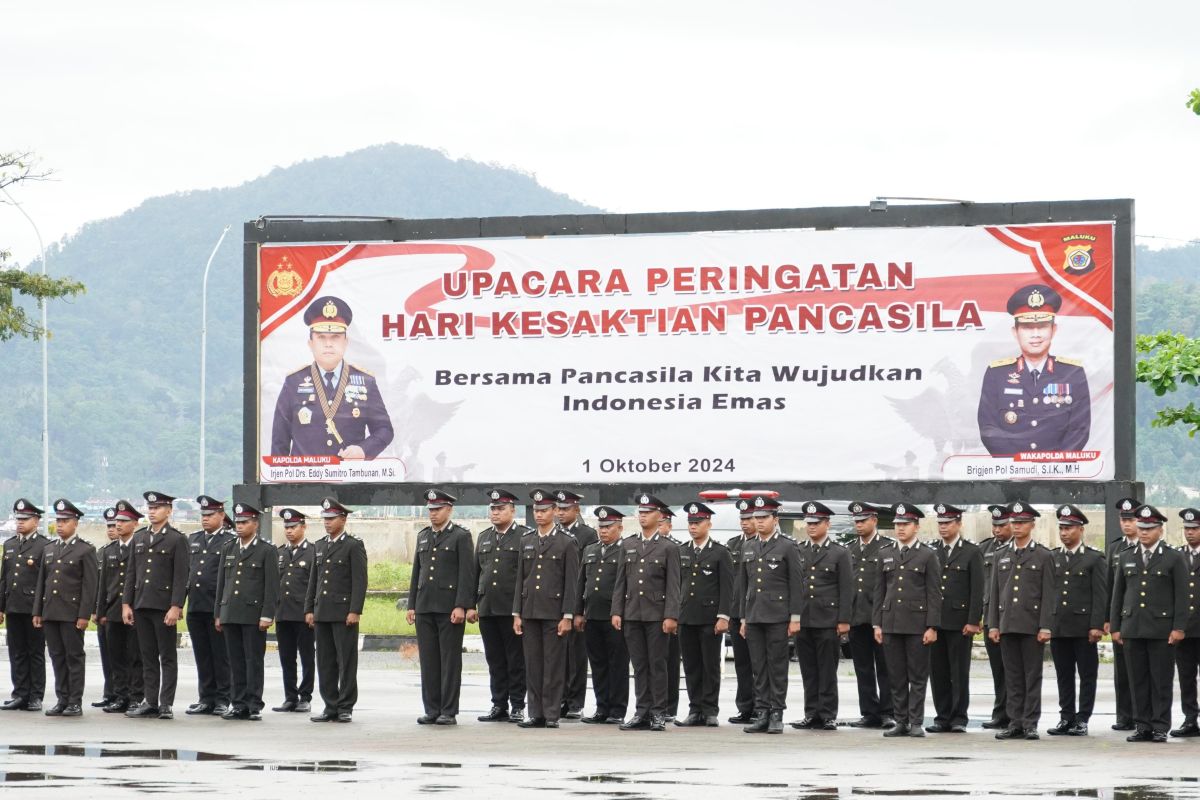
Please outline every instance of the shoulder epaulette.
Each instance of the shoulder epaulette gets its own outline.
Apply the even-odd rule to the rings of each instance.
[[[1089,550],[1093,552],[1101,553],[1103,552],[1099,549],[1089,545],[1084,544],[1085,550]]]
[[[990,363],[988,367],[1000,367],[1007,366],[1017,363],[1017,357],[1010,357],[995,360]]]
[[[1082,367],[1082,360],[1077,359],[1055,356],[1055,360],[1060,363],[1073,366]]]
[[[879,537],[882,543],[881,546],[886,546],[888,545],[893,546],[897,546],[897,541],[894,539],[886,536],[880,535]]]

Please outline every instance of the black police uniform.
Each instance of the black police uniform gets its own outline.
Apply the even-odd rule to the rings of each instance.
[[[991,641],[987,633],[986,623],[990,598],[989,589],[996,559],[1000,550],[1007,547],[1008,543],[993,535],[978,544],[984,560],[984,598],[983,602],[984,642],[993,684],[994,700],[991,718],[983,724],[988,728],[1008,728],[1006,684],[1000,645]],[[988,507],[994,523],[998,520],[1007,522],[1003,505],[993,505]]]
[[[274,546],[256,536],[244,546],[239,538],[227,545],[220,559],[220,568],[216,586],[218,602],[217,614],[228,651],[231,674],[231,692],[227,716],[244,718],[256,716],[263,708],[266,631],[260,628],[261,622],[273,623],[279,594],[278,554]],[[243,505],[238,503],[234,512],[241,517]]]
[[[1002,552],[996,563],[989,604],[989,629],[999,629],[1007,686],[1009,727],[1006,739],[1019,731],[1027,738],[1037,738],[1036,727],[1040,718],[1044,652],[1045,644],[1038,641],[1039,631],[1051,632],[1054,626],[1057,598],[1054,558],[1050,550],[1031,540],[1025,547],[1017,547],[1015,542]]]
[[[739,534],[727,540],[726,545],[735,566],[734,573],[734,599],[731,608],[730,630],[729,638],[733,651],[736,685],[735,703],[738,714],[728,720],[733,723],[742,724],[751,722],[755,709],[753,672],[747,642],[740,634],[741,618],[735,615],[740,614],[740,604],[741,591],[737,581],[739,575],[743,550],[747,543],[757,539],[756,535]]]
[[[1160,540],[1147,556],[1143,555],[1144,548],[1140,545],[1123,553],[1120,557],[1110,613],[1112,631],[1121,633],[1133,700],[1133,715],[1138,734],[1143,738],[1154,736],[1164,740],[1170,725],[1174,671],[1168,640],[1171,630],[1185,630],[1188,618],[1188,570],[1183,556]]]
[[[189,535],[190,568],[187,595],[186,620],[198,677],[198,703],[188,709],[188,713],[223,713],[230,703],[231,666],[225,638],[214,626],[219,566],[223,551],[237,538],[230,528],[223,526],[211,534],[201,529]],[[202,512],[225,514],[223,504],[204,494],[196,499]]]
[[[278,707],[286,711],[303,711],[311,701],[314,685],[315,631],[306,624],[304,610],[307,591],[314,565],[315,547],[305,539],[295,546],[285,542],[277,547],[280,592],[276,610],[276,634],[282,673],[285,705]],[[293,509],[284,509],[281,514],[290,511],[299,514]],[[298,680],[297,659],[300,665]],[[290,518],[284,517],[285,526]]]
[[[1200,709],[1197,700],[1197,681],[1200,674],[1200,605],[1197,588],[1200,583],[1200,556],[1186,542],[1178,549],[1188,570],[1187,596],[1188,600],[1188,614],[1184,630],[1186,638],[1175,645],[1175,658],[1180,688],[1181,708],[1184,718],[1182,727],[1170,733],[1177,737],[1200,736],[1200,729],[1197,725],[1197,716]],[[1192,527],[1200,520],[1200,510],[1189,508],[1180,512],[1185,526]]]
[[[940,563],[933,550],[915,540],[911,546],[896,546],[879,553],[879,578],[873,589],[872,626],[882,629],[883,646],[888,662],[889,685],[896,726],[895,735],[911,732],[922,736],[926,691],[930,670],[929,647],[922,642],[926,630],[939,628],[943,604],[940,586]]]
[[[790,621],[800,622],[805,605],[805,594],[800,552],[793,540],[783,537],[777,529],[767,540],[757,537],[743,546],[738,574],[739,616],[744,622],[755,685],[755,721],[744,730],[751,732],[782,731],[782,713],[786,706],[789,661],[788,652],[788,629]]]
[[[590,665],[596,709],[593,716],[584,718],[585,723],[618,723],[623,721],[628,704],[629,682],[629,655],[623,633],[611,625],[612,598],[622,542],[618,540],[607,546],[598,541],[586,547],[581,556],[580,601],[576,611],[586,619],[584,631]],[[606,520],[613,510],[602,506],[597,512],[604,511]]]
[[[1000,359],[991,363],[984,374],[977,416],[981,440],[992,456],[1010,456],[1022,452],[1057,450],[1081,450],[1086,446],[1090,435],[1090,395],[1086,373],[1081,362],[1048,354],[1041,366],[1030,364],[1024,356]],[[1031,285],[1019,289],[1009,300],[1008,309],[1017,322],[1050,322],[1061,305],[1061,298],[1052,288],[1042,285]]]
[[[475,569],[472,539],[469,530],[449,521],[439,532],[428,526],[418,533],[410,583],[408,609],[415,611],[424,713],[420,721],[427,725],[443,718],[443,725],[451,722],[458,715],[461,686],[462,648],[465,622],[452,623],[450,617],[456,607],[465,611],[475,608]],[[430,504],[452,504],[454,499],[433,489],[427,495]]]
[[[167,522],[158,531],[146,526],[135,532],[131,540],[132,553],[129,560],[122,602],[133,608],[143,670],[144,701],[149,708],[141,709],[142,715],[155,708],[168,714],[174,702],[177,683],[177,628],[165,623],[164,618],[170,607],[183,608],[188,587],[189,545],[187,538]],[[157,493],[147,492],[147,502],[170,502],[173,498]]]
[[[13,687],[11,699],[0,706],[3,710],[21,709],[40,710],[45,690],[45,639],[43,630],[33,626],[32,621],[36,585],[41,566],[44,549],[51,541],[35,531],[25,537],[14,535],[3,543],[3,562],[0,566],[0,613],[5,614],[6,638]],[[23,497],[14,503],[13,511],[17,514],[34,513],[40,517],[43,512]]]
[[[114,698],[112,671],[110,663],[108,650],[106,626],[97,622],[96,629],[97,639],[103,677],[102,700],[91,703],[92,707],[103,708],[111,704]],[[102,512],[106,525],[106,533],[112,532],[115,518],[115,508],[109,507]],[[98,578],[96,606],[102,601],[103,588]],[[101,566],[103,548],[97,549],[98,573]]]
[[[319,721],[349,721],[358,697],[357,672],[359,624],[347,625],[347,617],[351,614],[361,615],[365,602],[368,571],[367,555],[364,543],[344,530],[336,539],[326,536],[315,543],[313,557],[314,565],[310,576],[305,603],[305,614],[313,614],[314,621],[319,692],[324,704],[324,710],[313,718]],[[349,512],[343,507],[328,498],[322,502],[323,513]],[[416,582],[419,574],[414,571],[412,581]]]
[[[1113,730],[1134,730],[1132,690],[1127,670],[1127,660],[1124,654],[1124,644],[1112,642],[1114,691],[1116,704],[1116,718]],[[1109,599],[1106,603],[1106,625],[1110,631],[1112,620],[1110,616],[1116,582],[1116,574],[1120,568],[1120,558],[1124,553],[1137,547],[1138,543],[1136,536],[1131,539],[1123,537],[1109,543],[1107,547],[1107,558],[1110,569],[1108,584]],[[1121,517],[1132,518],[1133,512],[1140,503],[1127,497],[1116,505]]]
[[[575,540],[555,524],[545,536],[535,529],[520,539],[521,554],[511,615],[521,617],[529,722],[519,723],[524,726],[556,726],[561,716],[566,675],[566,637],[558,635],[558,626],[563,619],[573,620],[579,596],[579,547]]]
[[[880,578],[880,560],[891,553],[896,545],[895,541],[876,532],[865,546],[860,536],[848,545],[854,577],[850,617],[849,645],[856,675],[860,715],[864,725],[874,726],[893,716],[892,695],[888,680],[888,669],[883,646],[875,642],[872,622],[876,587]],[[850,505],[851,515],[856,514],[855,507],[863,511],[874,510],[865,504],[857,502]]]
[[[667,708],[667,665],[669,649],[668,634],[663,632],[664,619],[678,620],[680,605],[680,565],[678,544],[656,532],[649,538],[640,533],[625,538],[620,544],[620,552],[610,615],[620,619],[634,673],[636,704],[634,717],[625,724],[626,728],[663,727]],[[648,504],[643,494],[640,507],[663,508],[662,504],[653,498]]]
[[[106,640],[112,677],[111,702],[104,710],[118,714],[143,701],[143,674],[140,651],[135,628],[124,624],[122,617],[122,598],[129,559],[132,551],[132,535],[127,543],[118,539],[109,543],[99,551],[98,600],[96,610],[97,621],[106,633]]]
[[[840,655],[838,624],[850,624],[854,579],[849,551],[827,535],[819,545],[809,542],[800,545],[802,575],[805,587],[805,602],[795,646],[804,687],[804,721],[808,727],[822,727],[822,723],[835,723],[838,710],[837,668]]]
[[[573,718],[580,716],[586,701],[588,669],[588,659],[586,641],[586,633],[572,629],[567,636],[566,666],[567,672],[562,711],[564,717]],[[576,540],[581,556],[584,549],[598,540],[597,531],[584,523],[581,519],[577,519],[571,526],[564,526],[564,530]],[[557,503],[561,508],[564,504],[577,504],[583,497],[561,490],[554,492]]]
[[[679,628],[678,634],[688,697],[689,723],[717,725],[724,634],[714,632],[718,618],[728,621],[733,600],[733,563],[727,548],[710,538],[698,549],[694,543],[683,544],[679,549],[681,578]]]
[[[1090,631],[1103,629],[1108,593],[1108,566],[1102,551],[1082,544],[1073,552],[1063,547],[1053,550],[1057,606],[1050,647],[1057,678],[1060,718],[1070,730],[1063,730],[1058,733],[1076,734],[1084,732],[1074,727],[1079,724],[1087,726],[1094,708],[1099,659],[1097,644],[1089,640]],[[1067,521],[1077,524],[1086,524],[1086,516],[1070,505],[1060,507],[1058,514],[1060,522]],[[1079,680],[1078,705],[1076,701],[1075,674]]]
[[[934,731],[967,725],[970,694],[969,682],[972,636],[963,634],[964,625],[980,625],[984,592],[983,557],[978,547],[960,536],[950,550],[940,541],[931,546],[941,565],[941,589],[943,601],[937,640],[930,647],[931,669],[931,686],[936,712],[934,724],[926,729]]]
[[[78,620],[90,621],[98,586],[96,550],[91,544],[74,535],[69,540],[53,542],[45,547],[34,598],[33,616],[40,618],[54,672],[57,703],[47,714],[66,711],[69,716],[80,713],[85,684],[84,631],[77,626]],[[54,504],[58,513],[72,512],[77,518],[83,516],[74,506],[63,500],[59,500]]]
[[[512,614],[514,593],[516,589],[522,537],[530,532],[529,528],[514,521],[502,533],[493,526],[481,532],[476,540],[475,559],[475,605],[479,618],[479,627],[489,672],[492,711],[487,715],[497,720],[507,720],[514,716],[519,722],[525,706],[526,678],[522,637],[514,632]],[[503,498],[498,496],[493,502]]]

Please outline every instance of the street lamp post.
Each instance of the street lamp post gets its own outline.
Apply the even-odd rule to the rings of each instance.
[[[49,496],[49,447],[48,424],[48,321],[47,304],[44,299],[39,299],[42,332],[41,341],[42,381],[42,429],[41,434],[43,465],[42,508],[47,512],[43,517],[43,523],[47,537],[49,534],[49,520],[53,517],[50,513]],[[47,275],[47,259],[40,231],[32,218],[25,210],[9,193],[6,189],[0,188],[7,199],[26,219],[34,231],[38,244],[43,276]]]
[[[216,244],[210,254],[203,274],[202,295],[200,389],[200,444],[199,488],[198,495],[206,492],[206,362],[207,336],[207,292],[209,271],[216,254],[230,228],[228,223],[224,228]]]

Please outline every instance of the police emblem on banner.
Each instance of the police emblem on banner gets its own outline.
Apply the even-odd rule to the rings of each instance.
[[[1064,255],[1063,271],[1068,274],[1075,275],[1083,275],[1093,270],[1095,265],[1093,257],[1093,243],[1097,238],[1089,234],[1074,234],[1063,238],[1063,242],[1067,244]]]
[[[267,292],[274,297],[293,297],[299,295],[304,286],[303,278],[295,269],[288,256],[284,256],[269,276],[267,282]]]

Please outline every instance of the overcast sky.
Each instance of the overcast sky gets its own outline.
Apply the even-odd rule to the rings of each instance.
[[[1200,239],[1200,119],[1183,107],[1190,88],[1200,86],[1200,5],[1194,0],[1163,2],[823,2],[531,2],[157,2],[75,3],[6,1],[0,33],[0,75],[4,75],[0,150],[32,149],[56,172],[54,182],[21,187],[17,194],[49,243],[90,220],[115,215],[154,195],[241,183],[279,166],[386,142],[414,143],[534,173],[544,185],[613,212],[863,204],[876,195],[930,196],[989,201],[1132,197],[1137,200],[1137,233],[1180,239]],[[10,207],[0,207],[0,240],[20,262],[37,256],[30,226]]]

